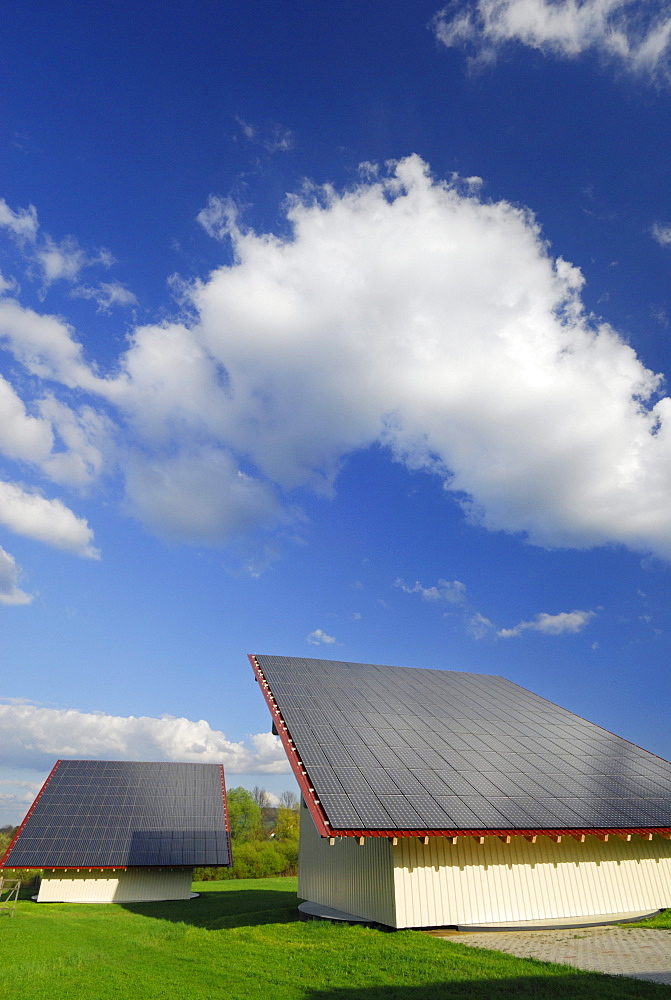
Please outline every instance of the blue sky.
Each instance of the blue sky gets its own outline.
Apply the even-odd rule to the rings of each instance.
[[[669,563],[671,556],[670,332],[671,206],[669,202],[668,125],[671,114],[671,22],[661,3],[624,0],[474,0],[445,7],[422,0],[360,3],[326,0],[49,4],[26,0],[5,21],[0,171],[0,822],[18,822],[58,756],[223,761],[229,785],[263,785],[276,795],[293,784],[245,655],[260,652],[499,673],[667,758],[671,757]]]

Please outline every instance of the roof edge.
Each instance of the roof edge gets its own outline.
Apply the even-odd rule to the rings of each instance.
[[[491,836],[503,838],[517,836],[521,836],[527,839],[543,836],[552,838],[571,837],[577,840],[584,840],[586,836],[594,836],[600,839],[616,836],[625,840],[637,835],[647,840],[651,840],[653,835],[658,835],[665,839],[671,840],[671,828],[653,828],[634,827],[628,828],[493,828],[467,829],[405,829],[401,830],[389,829],[334,829],[326,836],[335,837],[378,838],[450,838],[455,839],[459,837],[481,838]]]
[[[323,837],[331,837],[344,834],[336,834],[330,825],[313,788],[311,787],[306,768],[302,761],[263,672],[254,654],[248,654],[248,658],[252,667],[273,719],[278,734],[303,796],[319,834]],[[367,834],[345,834],[351,836],[363,836]]]

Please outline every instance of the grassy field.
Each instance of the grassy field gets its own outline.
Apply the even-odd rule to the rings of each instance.
[[[0,952],[7,991],[26,1000],[127,1000],[411,1000],[655,1000],[670,996],[668,987],[622,978],[617,979],[471,948],[413,931],[391,932],[362,927],[298,921],[295,879],[273,879],[196,884],[200,899],[185,902],[115,905],[36,904],[25,898],[13,918],[0,917]]]
[[[666,909],[660,914],[648,920],[631,924],[625,926],[654,928],[667,929],[671,929],[671,909]]]

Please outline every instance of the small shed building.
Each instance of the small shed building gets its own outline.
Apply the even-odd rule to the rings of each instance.
[[[306,912],[339,913],[395,927],[535,926],[614,920],[671,906],[671,763],[501,677],[471,673],[263,655],[249,657],[303,795],[299,861],[299,892]]]
[[[156,763],[83,760],[58,760],[0,863],[0,871],[30,868],[44,869],[37,901],[92,902],[132,902],[190,898],[194,865],[231,866],[230,831],[227,817],[223,766],[214,764],[160,762]]]

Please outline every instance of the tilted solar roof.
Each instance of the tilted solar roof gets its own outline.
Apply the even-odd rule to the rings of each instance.
[[[61,760],[55,766],[0,864],[6,867],[93,867],[231,865],[230,837],[226,812],[223,768],[217,764]]]
[[[671,831],[671,764],[499,676],[277,656],[249,656],[308,804],[321,835],[342,831],[355,834],[373,831],[425,832],[496,831]]]

